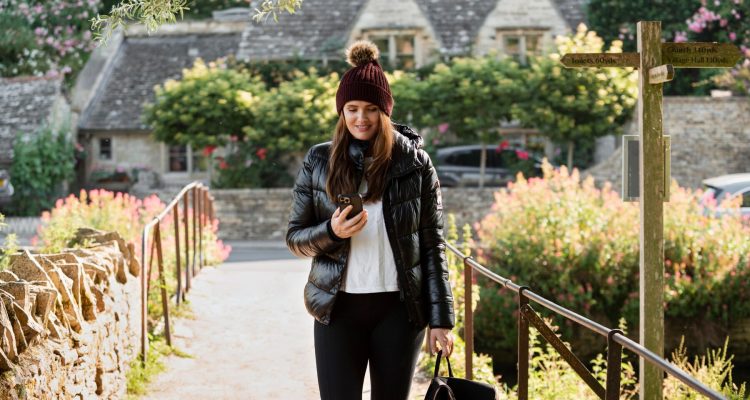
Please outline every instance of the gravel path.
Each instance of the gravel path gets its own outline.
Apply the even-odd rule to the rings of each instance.
[[[166,359],[167,371],[159,375],[149,387],[149,394],[142,399],[162,400],[177,399],[185,400],[224,399],[281,399],[310,400],[319,399],[314,357],[312,330],[313,320],[307,313],[302,302],[302,289],[306,281],[310,260],[293,258],[284,250],[277,249],[274,253],[282,255],[265,261],[231,261],[217,268],[205,268],[196,279],[189,295],[194,318],[177,320],[174,324],[174,342],[178,349],[190,354],[193,358],[170,357]],[[417,382],[409,399],[422,399],[426,387],[424,382]],[[369,383],[367,379],[363,399],[369,399]],[[246,254],[253,249],[244,248]],[[236,247],[239,254],[244,250]]]

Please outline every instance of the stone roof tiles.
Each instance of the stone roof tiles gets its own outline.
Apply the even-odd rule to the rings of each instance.
[[[238,54],[238,58],[246,60],[263,60],[286,59],[297,56],[308,59],[320,59],[333,56],[340,57],[341,51],[346,44],[351,28],[367,0],[353,0],[343,2],[339,0],[315,0],[307,2],[293,15],[283,13],[278,16],[278,24],[271,17],[267,22],[259,24],[254,22],[248,24],[242,36],[242,40]]]
[[[115,56],[111,68],[79,122],[79,128],[89,130],[147,130],[148,126],[141,119],[144,103],[154,101],[154,86],[162,83],[168,79],[177,79],[181,77],[182,69],[191,67],[198,56],[208,62],[237,52],[241,33],[211,34],[188,34],[161,36],[146,36],[126,37]]]
[[[562,15],[565,19],[574,33],[578,25],[586,20],[586,6],[589,0],[554,0],[558,7]]]
[[[420,8],[430,21],[442,45],[441,52],[447,55],[461,55],[469,53],[479,30],[490,12],[496,7],[498,0],[415,0]]]
[[[8,79],[0,78],[0,166],[9,166],[12,160],[12,153],[13,141],[18,133],[33,133],[48,120],[53,110],[54,105],[61,93],[61,79],[29,77]]]

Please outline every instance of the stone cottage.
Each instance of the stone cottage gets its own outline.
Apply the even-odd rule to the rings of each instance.
[[[19,77],[15,78],[0,78],[0,207],[13,201],[13,178],[10,174],[13,158],[13,149],[16,138],[23,134],[33,135],[46,126],[56,130],[65,127],[71,129],[75,123],[71,118],[69,105],[61,91],[63,81],[59,78],[35,77]]]
[[[414,67],[460,55],[481,55],[493,52],[524,61],[527,55],[541,53],[552,47],[554,36],[572,31],[583,19],[584,0],[410,0],[394,2],[385,0],[317,0],[308,2],[294,15],[280,14],[279,23],[256,24],[250,21],[249,10],[235,10],[214,14],[220,18],[207,22],[191,22],[162,27],[157,34],[148,35],[141,29],[131,29],[94,54],[82,74],[74,93],[74,107],[82,113],[78,127],[78,140],[86,146],[89,156],[86,168],[86,176],[98,169],[128,169],[149,167],[168,186],[177,186],[195,179],[206,179],[208,173],[201,155],[184,146],[173,146],[154,142],[141,118],[144,103],[153,101],[153,87],[167,79],[180,77],[182,69],[191,66],[196,58],[211,60],[232,54],[243,60],[278,60],[298,57],[317,60],[340,59],[342,51],[349,43],[359,39],[370,39],[380,47],[382,60],[397,66]]]
[[[58,78],[32,77],[20,77],[18,78],[0,78],[0,169],[9,169],[12,163],[13,155],[13,143],[19,134],[32,134],[36,132],[43,126],[59,127],[64,123],[73,123],[68,119],[70,106],[61,93],[62,80]]]

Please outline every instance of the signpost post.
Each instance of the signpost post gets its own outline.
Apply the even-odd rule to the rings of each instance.
[[[739,49],[730,44],[706,43],[661,43],[661,21],[638,22],[637,31],[638,53],[574,53],[565,55],[560,59],[563,66],[571,68],[607,67],[628,67],[637,68],[639,73],[639,94],[637,114],[640,140],[638,163],[640,215],[640,318],[639,331],[641,344],[661,357],[664,352],[664,323],[663,294],[664,285],[663,204],[667,195],[665,183],[669,181],[665,160],[669,143],[663,135],[662,117],[663,83],[672,80],[675,68],[731,68],[742,58]],[[663,372],[642,359],[639,364],[640,400],[663,399],[662,388]]]

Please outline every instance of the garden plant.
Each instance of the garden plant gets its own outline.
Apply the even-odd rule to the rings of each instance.
[[[519,179],[505,190],[496,192],[493,208],[476,226],[481,250],[480,260],[495,272],[522,284],[531,285],[534,291],[564,306],[582,313],[607,326],[615,326],[617,318],[624,317],[629,326],[637,326],[638,306],[639,232],[637,203],[624,203],[608,184],[600,189],[595,186],[592,177],[582,179],[577,171],[570,173],[564,167],[557,170],[545,163],[543,178]],[[716,216],[715,207],[736,208],[738,203],[716,205],[701,199],[704,193],[683,188],[672,182],[670,203],[665,204],[665,304],[667,324],[667,348],[676,348],[679,335],[670,334],[671,330],[698,333],[689,336],[689,343],[700,349],[710,346],[721,346],[730,327],[750,316],[747,286],[750,279],[750,225],[734,212]],[[512,354],[515,347],[515,330],[516,298],[495,285],[485,284],[482,289],[476,320],[478,349],[494,354]],[[575,329],[568,322],[560,325],[563,338],[575,338],[577,351],[595,351],[598,345],[585,332]]]

